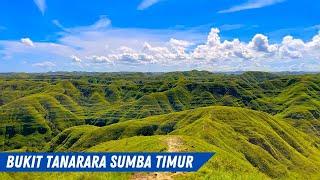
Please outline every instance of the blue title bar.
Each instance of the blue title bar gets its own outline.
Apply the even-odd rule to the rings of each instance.
[[[69,152],[67,153],[31,153],[0,153],[0,172],[189,172],[196,171],[214,155],[214,153],[82,153]]]

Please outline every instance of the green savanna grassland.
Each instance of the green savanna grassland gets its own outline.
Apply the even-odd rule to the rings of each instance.
[[[52,152],[83,151],[100,152],[111,151],[188,152],[216,152],[216,155],[197,172],[193,173],[30,173],[0,173],[0,179],[151,179],[158,178],[173,179],[320,179],[320,74],[297,74],[250,72],[235,74],[218,74],[202,71],[192,71],[188,72],[156,73],[58,73],[36,74],[0,74],[0,147],[2,151],[43,151]]]

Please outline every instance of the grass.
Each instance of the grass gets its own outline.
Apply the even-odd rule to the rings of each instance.
[[[238,108],[217,106],[213,107],[200,108],[166,115],[154,116],[148,118],[137,120],[132,120],[103,127],[98,128],[93,126],[81,126],[65,130],[51,141],[51,150],[56,151],[64,150],[69,151],[84,151],[88,149],[98,151],[119,151],[134,150],[134,148],[129,149],[131,144],[137,151],[142,150],[146,151],[151,148],[156,148],[151,150],[162,151],[166,150],[159,143],[154,142],[156,135],[164,135],[163,139],[168,135],[179,135],[196,138],[208,144],[218,148],[228,155],[248,163],[252,167],[272,178],[279,177],[290,177],[294,174],[301,174],[311,177],[317,175],[320,166],[319,149],[315,144],[318,142],[311,136],[293,128],[290,124],[283,120],[271,116],[267,114],[246,109]],[[239,162],[235,162],[235,166],[239,167]],[[189,149],[191,151],[197,151],[198,149]],[[130,141],[128,137],[133,137]],[[59,148],[63,145],[64,149]],[[187,144],[189,140],[184,142]]]
[[[159,74],[141,73],[84,73],[20,74],[0,75],[0,147],[4,151],[154,151],[168,151],[168,138],[179,138],[181,142],[181,151],[204,151],[217,152],[216,156],[197,173],[173,174],[174,179],[299,179],[303,178],[312,179],[319,177],[320,157],[320,103],[319,92],[320,76],[316,74],[295,75],[248,72],[237,75],[214,74],[207,72],[191,71]],[[9,179],[43,179],[44,177],[52,179],[88,179],[92,177],[96,179],[128,179],[133,174],[95,173],[51,173],[39,174],[13,173],[7,174],[1,173],[0,178]]]

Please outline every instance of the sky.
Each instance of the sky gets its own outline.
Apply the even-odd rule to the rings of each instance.
[[[200,70],[216,72],[251,71],[266,71],[270,72],[289,71],[305,71],[316,72],[320,71],[320,1],[310,0],[235,0],[229,1],[223,0],[112,0],[3,0],[0,3],[0,72],[39,72],[62,71],[115,72],[124,71],[157,72]]]

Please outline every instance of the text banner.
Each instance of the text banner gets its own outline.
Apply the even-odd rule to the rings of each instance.
[[[214,155],[214,153],[81,153],[69,152],[67,153],[0,153],[0,171],[3,172],[189,172],[196,171]]]

